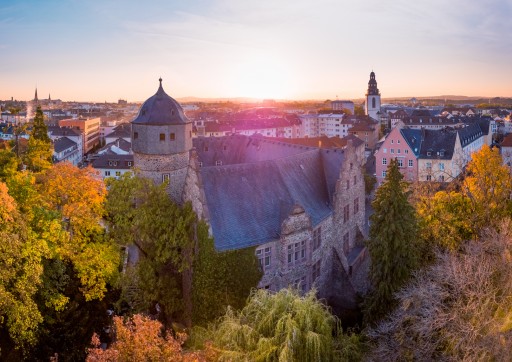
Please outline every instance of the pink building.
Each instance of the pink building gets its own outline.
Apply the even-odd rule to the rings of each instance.
[[[421,130],[404,128],[397,126],[391,131],[375,154],[376,170],[376,177],[379,185],[383,182],[386,176],[387,167],[392,159],[395,158],[398,160],[400,169],[406,181],[413,181],[417,179],[418,167],[417,163],[420,152],[420,148],[422,139]]]

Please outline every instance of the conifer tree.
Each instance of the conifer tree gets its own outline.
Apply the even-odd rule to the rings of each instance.
[[[33,126],[31,134],[31,137],[35,137],[34,138],[42,141],[47,143],[51,143],[51,141],[48,135],[48,129],[45,123],[44,122],[44,116],[42,110],[40,106],[38,106],[36,112],[36,114],[33,121]]]
[[[32,131],[29,138],[27,150],[23,158],[25,164],[31,171],[38,172],[47,169],[51,166],[52,158],[52,144],[47,132],[47,127],[44,121],[44,117],[41,108],[38,107],[34,118]]]
[[[396,159],[392,159],[388,167],[385,181],[377,190],[375,199],[373,203],[374,213],[371,217],[370,238],[367,244],[371,259],[370,276],[374,289],[365,302],[366,318],[369,321],[377,320],[392,308],[394,304],[393,293],[399,289],[409,278],[413,269],[419,265],[420,245],[417,236],[417,221],[414,209],[408,201],[408,184],[404,181]]]

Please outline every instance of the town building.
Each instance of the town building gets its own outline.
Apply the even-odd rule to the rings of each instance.
[[[132,145],[134,161],[142,176],[150,178],[158,184],[168,182],[168,194],[179,204],[190,201],[197,214],[208,223],[218,252],[254,246],[264,274],[259,287],[275,291],[293,284],[305,292],[315,286],[325,300],[342,300],[345,307],[356,307],[356,293],[367,288],[361,277],[367,257],[363,241],[365,233],[365,191],[362,170],[364,145],[348,140],[345,147],[327,149],[290,143],[257,136],[234,135],[222,137],[199,137],[192,140],[192,125],[177,102],[163,91],[161,80],[157,93],[143,103],[137,116],[132,122]]]
[[[131,172],[134,166],[134,158],[132,154],[121,154],[117,155],[109,154],[105,153],[97,156],[92,162],[92,167],[98,170],[101,178],[104,179],[110,177],[114,178],[119,179],[123,174]]]
[[[82,144],[83,146],[83,153],[86,154],[92,150],[95,147],[99,145],[100,118],[99,116],[95,118],[87,118],[69,119],[59,120],[57,124],[61,127],[66,127],[80,130],[82,134],[83,140]]]
[[[334,111],[349,111],[353,116],[355,109],[354,104],[352,101],[344,100],[334,100],[336,101],[331,101],[331,109]]]

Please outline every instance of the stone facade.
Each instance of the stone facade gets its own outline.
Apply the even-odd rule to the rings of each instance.
[[[364,161],[364,143],[360,142],[356,148],[350,138],[344,148],[324,150],[316,147],[300,147],[278,142],[269,142],[257,137],[232,136],[208,146],[197,140],[202,149],[195,150],[190,142],[189,123],[179,124],[153,124],[146,118],[139,124],[132,122],[134,161],[141,174],[159,183],[169,178],[169,195],[179,203],[190,201],[200,218],[208,222],[214,238],[218,237],[212,227],[212,217],[216,216],[217,230],[238,237],[248,231],[253,239],[248,245],[256,245],[256,253],[264,274],[258,286],[276,291],[292,284],[305,292],[314,287],[326,298],[335,298],[331,286],[337,281],[344,290],[338,290],[349,302],[343,304],[352,308],[355,302],[354,290],[363,290],[352,278],[352,274],[366,254],[361,242],[364,231],[365,199],[364,180],[362,169]],[[247,201],[234,199],[232,194],[243,189],[250,182],[254,194],[268,195],[271,191],[280,190],[273,200],[266,200],[266,209],[260,204],[262,198],[252,200],[250,206]],[[263,227],[256,221],[248,222],[250,215],[231,221],[225,214],[235,218],[248,207],[251,212],[260,214],[260,220],[268,225]],[[259,180],[266,181],[271,176],[280,184],[270,183],[263,188]],[[211,214],[213,207],[223,215],[219,224],[219,214]],[[245,239],[229,245],[240,248]],[[208,162],[198,155],[199,150],[204,157],[212,157]],[[208,172],[200,171],[203,164],[207,165]],[[210,190],[217,194],[207,193],[206,181]],[[212,204],[212,200],[218,200],[222,205]],[[254,230],[263,231],[268,236],[263,236]],[[168,139],[169,133],[175,133],[174,138]],[[299,199],[304,203],[296,201],[294,205],[289,201]],[[268,219],[269,212],[277,217]],[[244,169],[250,169],[252,173],[245,173]],[[230,228],[231,234],[224,232]],[[147,112],[153,111],[147,106]]]

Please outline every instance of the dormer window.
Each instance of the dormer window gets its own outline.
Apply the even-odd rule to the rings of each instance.
[[[431,156],[432,152],[431,154],[431,151],[427,151],[427,156]]]

